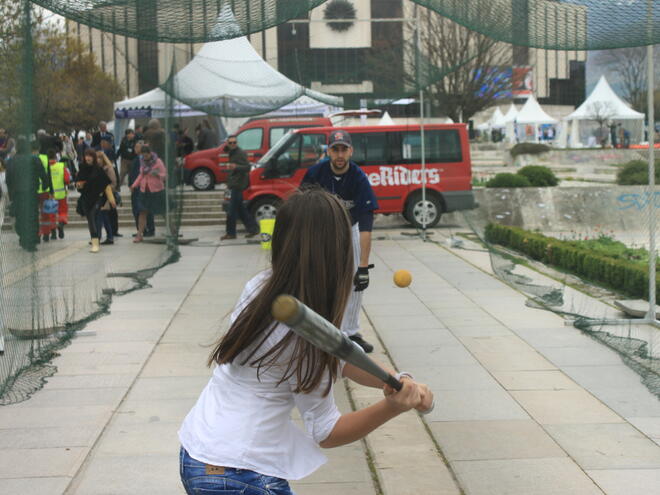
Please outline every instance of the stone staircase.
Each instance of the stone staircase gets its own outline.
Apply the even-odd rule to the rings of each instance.
[[[225,225],[226,213],[221,209],[225,191],[220,189],[202,192],[187,189],[183,191],[183,207],[181,219],[181,225],[185,227],[190,226],[200,226]],[[135,228],[134,220],[131,209],[130,192],[126,187],[122,189],[122,204],[118,210],[120,228]],[[69,223],[68,228],[87,228],[86,219],[78,215],[75,210],[78,196],[78,192],[71,192],[68,199],[69,209]],[[13,219],[5,215],[2,230],[13,228]],[[162,217],[156,216],[156,225],[161,225],[165,222]]]

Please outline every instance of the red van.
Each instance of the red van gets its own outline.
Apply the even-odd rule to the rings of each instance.
[[[291,129],[310,127],[331,126],[332,124],[329,118],[314,116],[307,117],[284,117],[252,120],[243,125],[236,134],[238,141],[238,146],[246,152],[250,161],[257,161],[284,135]],[[227,176],[227,170],[225,164],[229,161],[224,142],[219,147],[195,152],[187,156],[184,161],[184,181],[197,190],[208,190],[213,189],[214,185],[226,182]]]
[[[425,214],[427,227],[435,227],[443,213],[472,208],[476,206],[472,189],[471,161],[466,124],[430,124],[424,126],[425,151],[426,203],[422,195],[421,133],[419,125],[407,125],[309,128],[291,131],[262,157],[250,174],[250,187],[244,191],[244,199],[257,220],[273,217],[279,203],[300,185],[308,167],[313,165],[321,158],[330,133],[338,128],[350,132],[354,149],[352,160],[362,168],[373,187],[379,205],[378,214],[400,213],[416,227],[421,227]]]

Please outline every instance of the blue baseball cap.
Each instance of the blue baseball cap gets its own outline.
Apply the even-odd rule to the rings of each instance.
[[[343,145],[348,147],[352,147],[352,142],[350,134],[344,130],[336,130],[331,132],[328,141],[328,147],[330,148],[337,145]]]

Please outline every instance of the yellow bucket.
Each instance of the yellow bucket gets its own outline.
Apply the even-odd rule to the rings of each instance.
[[[271,250],[271,242],[275,224],[275,219],[263,219],[259,221],[260,227],[261,245],[262,249],[267,250]]]

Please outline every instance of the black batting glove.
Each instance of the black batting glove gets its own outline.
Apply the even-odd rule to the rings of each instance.
[[[372,264],[365,267],[358,267],[357,271],[354,277],[354,284],[356,292],[364,291],[369,285],[369,270],[375,266]]]

